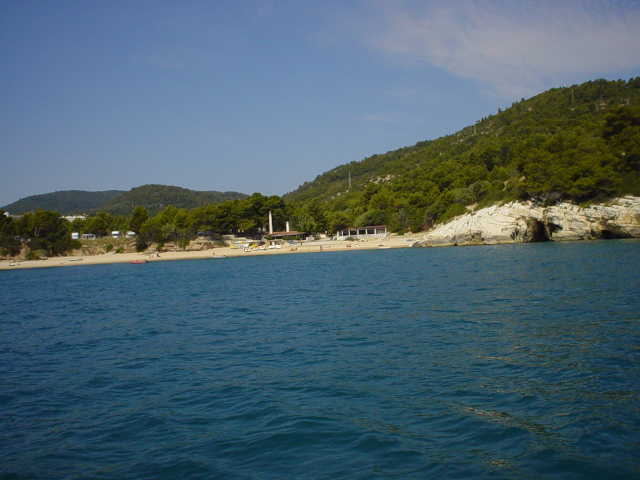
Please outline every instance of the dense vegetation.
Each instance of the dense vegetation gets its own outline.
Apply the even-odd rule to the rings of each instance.
[[[28,245],[27,258],[36,259],[42,256],[48,256],[61,254],[71,249],[80,247],[80,243],[76,240],[71,240],[70,236],[69,223],[56,212],[41,209],[33,213],[28,213],[17,219],[13,219],[4,215],[4,210],[0,210],[0,256],[17,256],[23,248],[23,241]]]
[[[204,205],[221,203],[230,200],[246,198],[247,195],[237,192],[195,191],[179,187],[160,185],[145,185],[126,192],[117,190],[100,192],[74,191],[64,191],[27,197],[4,207],[11,214],[20,215],[40,209],[59,212],[64,215],[85,214],[93,214],[102,211],[115,215],[130,215],[136,206],[142,206],[148,210],[151,215],[155,215],[169,205],[189,209]]]
[[[145,185],[120,194],[101,206],[99,210],[115,215],[130,215],[134,208],[138,206],[144,207],[151,215],[155,215],[170,205],[180,209],[190,209],[211,204],[218,204],[230,200],[239,200],[247,197],[247,195],[236,192],[195,191],[179,187],[162,185]]]
[[[176,242],[184,246],[197,235],[242,234],[246,236],[258,235],[267,229],[268,212],[273,211],[275,230],[284,230],[286,221],[290,221],[292,229],[309,232],[333,232],[343,227],[385,224],[393,231],[419,231],[466,211],[501,201],[529,199],[548,204],[562,199],[578,203],[601,201],[626,194],[640,195],[640,77],[627,82],[598,80],[567,88],[554,89],[527,100],[523,99],[505,111],[485,118],[455,134],[337,167],[283,197],[254,194],[248,197],[234,192],[196,192],[176,187],[150,185],[117,195],[86,219],[69,223],[56,212],[40,210],[17,219],[0,218],[0,255],[14,254],[21,249],[21,236],[31,250],[56,255],[74,246],[69,237],[71,231],[104,236],[115,230],[136,232],[139,250],[153,243]]]
[[[175,242],[184,248],[190,241],[200,235],[213,236],[224,234],[241,234],[247,236],[258,236],[262,233],[268,231],[268,213],[272,212],[274,228],[284,229],[286,221],[294,215],[293,206],[285,204],[284,200],[277,196],[269,197],[256,193],[242,200],[230,200],[217,205],[211,204],[197,207],[190,210],[169,205],[154,216],[150,216],[146,209],[141,206],[135,207],[129,216],[115,215],[102,211],[85,219],[77,219],[72,222],[65,220],[59,213],[41,209],[33,213],[29,212],[20,217],[12,218],[5,216],[4,211],[0,209],[0,256],[17,256],[25,245],[32,258],[62,254],[72,249],[80,248],[80,242],[71,239],[71,232],[77,232],[80,236],[84,234],[93,234],[99,237],[109,236],[113,231],[134,231],[137,235],[137,248],[144,251],[151,243],[160,244]]]
[[[60,212],[64,215],[87,212],[98,211],[100,207],[118,195],[126,192],[115,190],[95,192],[72,190],[70,191],[62,191],[26,197],[3,207],[4,210],[16,215],[21,215],[28,212],[34,212],[40,209]]]
[[[640,195],[640,77],[627,82],[599,80],[568,88],[553,89],[528,100],[522,100],[503,112],[485,118],[455,134],[337,167],[283,197],[293,203],[308,226],[323,230],[334,230],[343,226],[360,226],[375,223],[385,223],[393,230],[420,230],[464,212],[472,205],[484,206],[494,202],[516,199],[534,199],[546,203],[563,200],[580,203],[601,200],[624,194]]]

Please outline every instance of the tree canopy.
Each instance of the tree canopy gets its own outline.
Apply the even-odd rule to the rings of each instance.
[[[346,164],[318,176],[283,197],[296,206],[296,211],[304,212],[312,204],[315,212],[321,211],[328,226],[369,224],[382,218],[392,230],[421,230],[466,211],[465,207],[488,205],[495,202],[519,199],[532,199],[543,202],[566,200],[579,203],[596,201],[627,194],[640,195],[640,77],[626,81],[597,80],[566,88],[553,89],[527,100],[523,99],[505,110],[485,118],[454,134]]]

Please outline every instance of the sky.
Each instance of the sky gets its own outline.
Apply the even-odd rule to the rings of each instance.
[[[552,88],[602,78],[613,80],[640,77],[640,2],[619,0],[509,1],[297,0],[117,1],[0,1],[0,206],[28,196],[66,190],[128,190],[146,184],[164,184],[192,189],[282,195],[336,166],[455,132],[516,102]]]

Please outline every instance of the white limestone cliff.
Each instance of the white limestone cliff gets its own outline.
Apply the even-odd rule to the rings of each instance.
[[[540,241],[566,241],[605,238],[623,238],[640,237],[640,197],[624,197],[612,201],[605,205],[592,205],[584,208],[570,203],[562,203],[549,207],[543,207],[532,202],[521,203],[515,202],[499,206],[494,206],[460,216],[445,224],[440,225],[431,230],[413,246],[441,246],[522,243]]]

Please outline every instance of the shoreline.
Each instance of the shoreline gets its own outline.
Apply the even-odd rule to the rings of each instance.
[[[375,238],[361,241],[331,240],[316,240],[284,245],[280,248],[246,252],[242,249],[221,247],[205,250],[163,252],[158,256],[151,252],[141,253],[106,253],[95,255],[54,257],[43,260],[0,260],[0,270],[122,263],[144,260],[148,262],[159,261],[202,259],[218,256],[231,257],[334,251],[367,250],[382,248],[404,248],[413,246],[432,247],[509,244],[541,241],[575,241],[611,238],[640,238],[640,197],[624,196],[606,204],[583,207],[563,202],[554,206],[542,207],[531,202],[496,205],[459,216],[428,231],[400,235],[391,234],[385,238]]]
[[[7,260],[0,261],[0,270],[16,270],[30,268],[76,267],[74,266],[125,263],[132,261],[147,260],[148,263],[160,261],[207,259],[217,256],[230,258],[241,257],[251,257],[267,255],[314,253],[341,251],[373,250],[382,248],[404,248],[411,247],[425,232],[413,235],[407,234],[401,236],[391,235],[382,239],[372,239],[365,241],[319,240],[288,246],[284,246],[280,249],[271,249],[247,252],[241,249],[235,249],[228,247],[219,247],[207,250],[193,251],[161,252],[158,257],[153,253],[145,252],[137,253],[108,253],[97,255],[51,257],[44,260],[27,260],[23,261]]]

